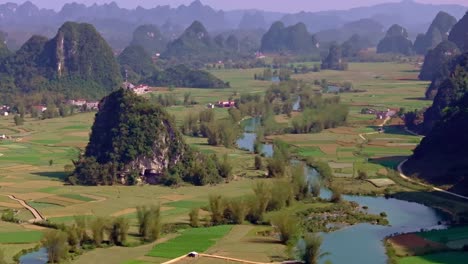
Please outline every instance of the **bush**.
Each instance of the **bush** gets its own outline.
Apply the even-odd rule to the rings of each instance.
[[[15,216],[15,212],[11,209],[7,209],[5,210],[4,210],[1,216],[1,220],[6,222],[19,223],[22,221]]]
[[[249,210],[247,202],[243,199],[239,199],[235,200],[231,200],[228,207],[229,207],[232,217],[232,223],[237,224],[242,224],[244,221]]]
[[[300,229],[299,220],[292,216],[286,212],[280,212],[274,216],[271,220],[272,224],[279,233],[281,242],[285,245],[297,240],[300,234]]]
[[[189,214],[190,224],[191,227],[199,227],[199,208],[192,208],[192,209]]]
[[[46,232],[45,233],[42,242],[43,247],[47,249],[48,259],[50,263],[59,263],[64,260],[68,259],[68,254],[69,248],[67,234],[62,231],[56,230],[51,230]]]
[[[213,225],[219,225],[224,223],[224,215],[225,203],[221,195],[210,195],[209,198],[209,209],[211,213],[211,221]]]
[[[106,228],[106,219],[102,217],[97,217],[92,223],[91,225],[92,237],[94,244],[96,247],[100,247],[104,239],[104,232]]]
[[[340,203],[342,200],[342,192],[341,188],[337,187],[333,187],[332,189],[331,187],[332,194],[330,200],[330,202],[336,203]]]
[[[302,260],[303,260],[305,264],[317,264],[319,263],[319,259],[325,255],[320,253],[320,248],[322,244],[323,240],[323,238],[315,234],[307,234],[304,238],[305,245],[305,249],[303,253],[302,254]]]
[[[139,233],[143,240],[151,242],[155,241],[159,238],[161,231],[161,222],[160,205],[154,205],[150,206],[137,206],[137,217],[138,221]]]
[[[256,155],[255,158],[254,165],[256,170],[262,170],[263,168],[263,161],[261,156],[260,155]]]
[[[108,234],[110,244],[121,246],[125,245],[126,241],[127,241],[128,231],[130,227],[128,219],[121,217],[113,219],[113,220],[107,228],[106,230]]]

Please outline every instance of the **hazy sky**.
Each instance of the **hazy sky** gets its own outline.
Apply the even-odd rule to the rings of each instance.
[[[399,0],[202,0],[202,3],[207,4],[217,9],[231,10],[232,9],[243,9],[256,8],[271,11],[294,12],[303,10],[308,11],[315,11],[335,9],[348,9],[353,7],[374,5],[375,4],[389,2],[399,2]],[[194,0],[114,0],[120,7],[133,8],[139,5],[145,7],[154,7],[158,5],[166,5],[177,6],[183,4],[189,4]],[[95,3],[108,3],[113,0],[29,0],[40,7],[49,8],[60,9],[64,3],[76,1],[89,5]],[[434,4],[446,4],[453,3],[468,6],[468,0],[416,0],[416,2]],[[11,2],[23,3],[26,0],[0,0],[0,3]]]

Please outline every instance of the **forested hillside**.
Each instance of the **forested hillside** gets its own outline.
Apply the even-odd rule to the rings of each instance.
[[[433,49],[439,44],[443,41],[447,40],[451,29],[457,23],[457,19],[449,14],[441,11],[437,15],[427,31],[426,34],[422,34],[418,35],[414,44],[414,48],[415,52],[419,54],[424,55],[431,49]]]
[[[118,64],[114,57],[112,50],[106,42],[99,34],[92,25],[67,22],[58,30],[57,35],[52,40],[39,36],[34,36],[17,51],[0,62],[0,87],[2,94],[2,98],[5,102],[14,95],[20,93],[25,94],[46,91],[60,92],[68,96],[81,96],[87,98],[97,98],[120,86],[121,80]]]
[[[409,55],[413,54],[413,46],[412,42],[408,38],[408,34],[407,30],[399,25],[395,24],[395,25],[391,26],[387,32],[385,37],[379,43],[377,47],[377,53],[394,53],[398,54]]]
[[[415,149],[414,154],[404,166],[405,173],[409,175],[415,175],[432,183],[443,185],[447,184],[454,185],[453,190],[462,194],[468,194],[468,154],[466,150],[468,147],[468,118],[468,53],[465,53],[456,59],[456,65],[447,78],[441,84],[432,106],[425,113],[424,127],[427,132],[427,136],[422,141],[420,145]]]
[[[281,22],[275,22],[270,28],[263,36],[260,50],[263,52],[269,52],[273,53],[280,52],[284,52],[296,54],[307,54],[311,56],[318,54],[318,42],[313,35],[308,32],[305,24],[301,23],[296,24],[292,26],[287,27]]]

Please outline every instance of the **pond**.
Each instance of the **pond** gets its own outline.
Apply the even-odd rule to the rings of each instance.
[[[377,197],[343,195],[344,200],[357,202],[361,207],[366,206],[369,213],[378,214],[385,212],[391,226],[383,226],[367,224],[359,224],[341,229],[337,231],[322,234],[323,240],[322,251],[331,253],[322,259],[320,263],[330,260],[335,264],[346,264],[351,263],[368,264],[387,264],[387,258],[383,242],[384,237],[393,234],[419,231],[422,229],[435,229],[446,228],[442,225],[437,224],[448,219],[444,213],[421,204],[391,198]],[[253,150],[253,144],[256,138],[256,134],[252,133],[259,124],[259,119],[249,119],[244,122],[245,136],[238,141],[239,146],[246,149]],[[305,167],[308,182],[319,181],[321,176],[314,168]],[[329,189],[322,187],[320,196],[325,199],[330,198],[331,192]],[[270,145],[264,145],[263,149],[267,156],[272,156],[274,148]],[[296,163],[300,161],[292,161]]]
[[[19,262],[21,264],[45,264],[48,262],[48,258],[47,251],[45,248],[40,248],[39,250],[26,254],[20,257]]]

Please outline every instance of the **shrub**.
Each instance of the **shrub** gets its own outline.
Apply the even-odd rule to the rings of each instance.
[[[155,241],[159,238],[161,231],[161,220],[160,205],[154,205],[150,206],[137,206],[137,215],[139,231],[139,235],[141,236],[144,241],[148,241],[150,242]]]
[[[104,239],[104,232],[106,228],[106,219],[102,217],[97,217],[92,223],[91,225],[92,237],[94,244],[97,247],[101,246],[102,242]]]
[[[56,230],[50,230],[45,233],[42,242],[43,247],[47,249],[48,259],[50,263],[59,263],[64,260],[67,259],[68,255],[69,247],[67,239],[67,234],[62,231]]]
[[[261,156],[257,155],[255,156],[254,165],[256,170],[262,170],[263,168],[263,161]]]
[[[297,240],[299,236],[301,230],[300,229],[299,220],[294,217],[286,212],[280,212],[273,217],[271,221],[273,225],[280,235],[280,239],[283,244],[287,244]]]
[[[235,200],[231,200],[229,203],[229,208],[232,215],[232,222],[235,224],[242,224],[244,221],[249,210],[248,205],[244,199],[239,199]]]
[[[224,214],[225,204],[221,195],[210,195],[209,198],[209,207],[211,214],[211,221],[213,225],[218,225],[223,224],[224,220]]]
[[[332,194],[330,200],[331,202],[336,203],[340,203],[342,200],[342,192],[341,188],[337,187],[333,187],[332,189],[331,187]]]
[[[129,227],[130,227],[128,219],[121,217],[113,219],[113,220],[109,225],[106,230],[108,234],[109,238],[109,242],[114,245],[122,246],[125,245],[127,238]]]
[[[199,208],[193,208],[190,212],[189,214],[190,224],[191,227],[199,227]]]

